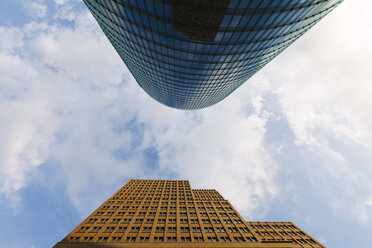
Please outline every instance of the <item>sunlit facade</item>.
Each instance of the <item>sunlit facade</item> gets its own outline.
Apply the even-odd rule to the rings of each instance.
[[[341,0],[83,0],[86,4],[108,38],[139,84],[151,97],[168,106],[181,109],[195,109],[207,107],[220,101],[230,94],[265,65],[313,26],[343,1]]]
[[[290,222],[246,222],[229,201],[225,199],[216,190],[192,189],[188,181],[182,180],[131,180],[105,202],[60,242],[54,248],[102,248],[106,247],[119,248],[151,248],[155,247],[164,248],[249,248],[325,248],[320,243]]]

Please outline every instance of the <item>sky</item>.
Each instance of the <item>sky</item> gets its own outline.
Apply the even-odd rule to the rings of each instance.
[[[369,247],[372,233],[372,47],[372,20],[370,16],[372,2],[368,0],[346,1],[227,98],[214,106],[196,111],[181,111],[164,106],[149,97],[137,84],[81,0],[0,0],[0,247],[15,248],[35,248],[52,247],[131,178],[189,180],[192,188],[216,189],[233,204],[247,221],[291,221],[329,248]]]

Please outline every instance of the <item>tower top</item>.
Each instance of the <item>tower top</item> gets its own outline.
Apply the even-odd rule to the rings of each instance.
[[[300,1],[296,0],[279,1],[237,0],[83,0],[108,38],[140,86],[153,98],[161,103],[174,108],[183,109],[197,109],[210,106],[224,99],[307,31],[343,1],[341,0]]]

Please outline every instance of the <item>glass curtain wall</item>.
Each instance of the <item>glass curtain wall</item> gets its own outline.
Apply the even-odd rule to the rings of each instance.
[[[83,0],[86,4],[108,38],[139,84],[151,97],[168,106],[181,109],[196,109],[210,106],[220,101],[230,94],[337,6],[343,0]]]

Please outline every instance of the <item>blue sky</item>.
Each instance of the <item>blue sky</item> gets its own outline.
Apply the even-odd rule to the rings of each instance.
[[[328,247],[371,247],[369,238],[372,233],[372,89],[371,83],[372,73],[372,20],[369,16],[372,5],[368,0],[346,1],[294,44],[221,103],[200,111],[180,111],[166,107],[152,100],[136,83],[82,2],[78,0],[0,0],[0,247],[16,248],[30,247],[34,248],[51,247],[68,233],[130,178],[158,178],[189,179],[193,188],[215,188],[234,204],[247,221],[292,221]]]

